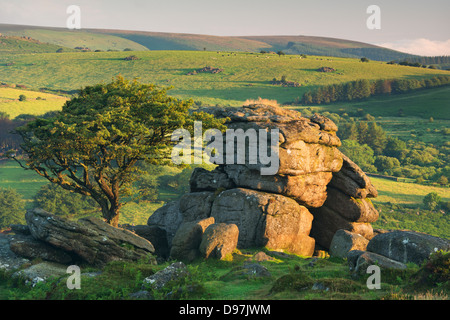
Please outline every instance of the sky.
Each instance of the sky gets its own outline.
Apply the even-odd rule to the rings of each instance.
[[[424,55],[450,55],[450,20],[447,16],[450,12],[450,0],[306,0],[134,0],[0,0],[0,23],[58,27],[66,27],[66,21],[70,15],[66,11],[69,5],[80,6],[81,28],[93,28],[203,34],[225,36],[264,35],[301,35],[331,37],[359,41],[383,46],[408,53]],[[371,4],[380,8],[379,23],[380,29],[369,29],[366,24],[374,12],[367,13],[367,9]]]

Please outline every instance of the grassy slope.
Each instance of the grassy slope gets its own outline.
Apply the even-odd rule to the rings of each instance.
[[[191,98],[210,104],[222,104],[239,105],[247,99],[261,97],[286,102],[302,96],[304,92],[316,86],[351,81],[358,78],[373,80],[383,78],[420,78],[449,73],[445,71],[390,65],[379,62],[361,63],[356,59],[341,58],[311,57],[302,60],[299,56],[282,56],[266,54],[204,52],[192,51],[157,51],[155,52],[105,52],[67,53],[11,56],[7,55],[0,57],[0,81],[19,83],[30,87],[72,90],[103,81],[110,81],[112,77],[121,74],[128,78],[139,77],[141,81],[155,83],[164,86],[175,86],[172,95],[184,98]],[[299,88],[287,88],[271,85],[270,81],[275,77],[279,79],[284,75],[291,81],[297,81],[303,85]],[[207,65],[223,68],[224,72],[217,74],[199,74],[191,76],[185,74],[191,71]],[[323,73],[315,70],[323,66],[327,66],[337,69],[335,73]],[[134,61],[124,61],[123,58],[132,54],[136,55],[141,59]],[[9,62],[15,62],[13,66],[5,66]]]
[[[4,34],[15,36],[27,36],[42,42],[50,43],[56,46],[62,46],[70,48],[81,47],[87,47],[93,50],[117,50],[121,51],[127,48],[134,50],[148,50],[147,48],[133,41],[112,35],[100,34],[93,33],[82,30],[53,29],[25,28],[21,30],[8,31]]]
[[[67,98],[51,94],[26,90],[10,88],[0,88],[0,112],[4,112],[10,116],[10,119],[14,119],[17,115],[24,114],[40,115],[49,111],[60,110],[65,102],[67,101]],[[23,94],[27,97],[26,101],[19,101],[19,96]],[[40,97],[42,99],[36,99]]]
[[[46,53],[55,52],[62,47],[54,44],[44,43],[40,43],[36,41],[23,39],[19,38],[9,37],[0,37],[0,54],[13,54],[36,53]],[[71,48],[63,47],[64,51],[68,52],[72,51],[74,52],[77,50]]]
[[[385,203],[389,202],[398,204],[421,205],[424,197],[427,193],[435,192],[439,194],[443,201],[450,201],[450,188],[444,188],[433,186],[429,186],[412,183],[396,182],[381,178],[377,178],[371,177],[370,179],[378,191],[379,196],[372,201],[375,203]]]

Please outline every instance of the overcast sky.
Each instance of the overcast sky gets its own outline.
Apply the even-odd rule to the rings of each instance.
[[[305,35],[341,38],[381,45],[406,52],[427,55],[450,55],[450,20],[448,16],[450,12],[450,0],[444,0],[315,0],[156,0],[0,0],[0,23],[61,27],[65,27],[68,16],[66,10],[69,5],[78,5],[81,10],[81,27],[186,33],[235,36],[244,35]],[[366,11],[369,5],[377,5],[381,10],[381,30],[371,30],[367,28],[366,22],[370,15]]]

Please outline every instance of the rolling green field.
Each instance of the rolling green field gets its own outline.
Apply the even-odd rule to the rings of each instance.
[[[362,79],[425,78],[443,74],[448,75],[446,71],[391,65],[381,62],[361,63],[358,59],[309,56],[303,59],[299,56],[290,55],[280,56],[272,54],[188,51],[143,51],[139,52],[92,52],[25,54],[19,56],[9,55],[0,56],[0,81],[25,85],[31,88],[46,88],[54,90],[77,90],[84,86],[110,80],[119,74],[127,78],[139,78],[141,82],[154,83],[164,87],[175,86],[170,95],[182,98],[189,98],[211,105],[219,104],[237,106],[247,99],[255,99],[259,97],[276,100],[280,103],[289,102],[302,97],[303,93],[318,86],[351,81],[355,79]],[[301,87],[284,87],[270,84],[273,78],[280,79],[283,75],[287,80],[299,82]],[[206,66],[225,69],[219,74],[202,73],[195,75],[187,75],[187,73]],[[336,72],[326,73],[317,71],[317,69],[324,66],[335,68]],[[136,55],[140,60],[126,61],[122,59],[130,55]],[[14,65],[6,65],[13,61]]]
[[[13,119],[19,115],[22,114],[41,115],[49,111],[60,110],[68,98],[52,94],[12,88],[0,88],[0,112],[3,112],[9,115],[10,119]],[[19,101],[19,95],[26,95],[26,101]]]

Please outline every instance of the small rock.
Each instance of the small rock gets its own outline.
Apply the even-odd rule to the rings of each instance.
[[[158,290],[162,288],[170,281],[179,279],[188,275],[189,273],[185,264],[181,262],[176,262],[148,277],[143,280],[143,288],[147,285],[156,290]]]
[[[142,300],[154,300],[154,298],[150,292],[146,290],[142,290],[132,293],[129,294],[129,298],[133,299]]]
[[[13,278],[17,277],[21,277],[25,279],[26,283],[35,286],[37,283],[45,281],[51,278],[58,278],[67,274],[67,266],[61,264],[50,262],[43,262],[38,264],[33,265],[25,269],[15,272],[12,276]]]
[[[312,290],[329,291],[329,288],[324,285],[323,283],[319,282],[315,282],[312,287]]]
[[[361,251],[360,250],[361,254],[357,254],[351,259],[354,263],[355,259],[354,259],[357,255],[356,265],[349,266],[350,270],[353,270],[353,275],[361,275],[366,273],[367,269],[370,265],[376,265],[380,267],[380,269],[387,269],[404,270],[408,267],[406,265],[400,262],[393,260],[381,255],[371,252],[365,251]]]
[[[274,258],[269,256],[265,253],[261,251],[257,253],[247,260],[250,261],[255,261],[259,262],[264,261],[269,261],[274,260]]]

